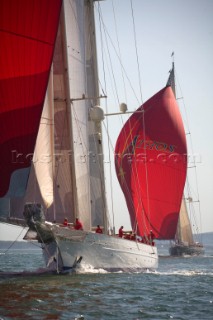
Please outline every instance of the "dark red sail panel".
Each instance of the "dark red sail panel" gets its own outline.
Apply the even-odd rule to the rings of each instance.
[[[147,236],[151,229],[158,239],[173,239],[176,232],[177,223],[186,176],[187,166],[187,151],[185,133],[180,113],[173,93],[171,87],[166,87],[156,94],[136,111],[144,111],[143,113],[135,112],[125,124],[117,140],[115,151],[115,163],[117,176],[125,196],[131,220],[132,228],[141,236]]]
[[[0,115],[0,125],[1,129],[0,142],[0,151],[1,155],[0,160],[0,197],[13,194],[20,196],[26,183],[36,139],[50,71],[61,8],[62,0],[1,0],[0,3]]]

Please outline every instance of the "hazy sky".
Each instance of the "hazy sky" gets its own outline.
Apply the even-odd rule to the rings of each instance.
[[[106,50],[110,51],[111,60],[107,58],[104,63],[105,77],[110,88],[106,91],[108,98],[108,112],[118,111],[119,102],[126,102],[132,111],[165,86],[171,66],[171,53],[175,51],[175,63],[178,80],[181,90],[178,88],[178,97],[185,99],[179,103],[185,107],[193,145],[193,154],[197,154],[197,175],[202,217],[202,232],[213,231],[213,204],[212,200],[213,194],[213,149],[212,145],[213,133],[213,0],[132,0],[135,25],[142,91],[142,100],[140,96],[140,92],[138,84],[138,75],[136,59],[136,52],[133,35],[134,35],[130,0],[107,0],[99,2],[107,32],[110,36],[107,49],[105,43],[98,47],[105,50],[104,55],[108,55]],[[123,196],[116,185],[117,181],[113,177],[113,193],[116,228],[122,224],[127,227],[129,226],[127,215],[127,210],[123,201]],[[109,125],[111,137],[114,144],[119,133],[122,120],[114,117],[109,119]],[[121,68],[111,43],[112,42],[118,53],[118,44],[119,42],[121,60],[129,81],[124,74],[122,75]],[[104,88],[103,64],[99,63],[100,81]],[[113,66],[116,89],[113,78],[107,76],[107,69],[111,69],[111,63]],[[8,229],[4,232],[0,224],[0,241],[6,234],[8,240]],[[130,88],[130,82],[139,99],[135,99],[134,94]],[[118,42],[114,30],[116,20]],[[16,233],[12,226],[11,229],[16,236],[20,229]],[[105,159],[107,160],[107,149],[105,149]],[[108,187],[108,198],[111,192]],[[111,14],[114,6],[114,16]],[[110,166],[106,164],[106,171]],[[181,112],[185,112],[183,106]]]

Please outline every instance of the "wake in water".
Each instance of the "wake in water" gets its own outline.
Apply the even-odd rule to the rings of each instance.
[[[93,266],[89,265],[82,264],[75,267],[77,268],[66,270],[64,271],[59,273],[55,270],[50,270],[46,268],[40,268],[34,271],[20,271],[16,272],[6,271],[1,271],[0,269],[0,279],[4,278],[25,277],[31,277],[36,276],[36,277],[40,276],[49,275],[63,275],[84,274],[112,274],[110,273],[116,274],[120,274],[124,273],[131,274],[161,274],[156,271],[146,270],[141,271],[131,270],[130,272],[129,268],[127,271],[123,270],[118,270],[108,271],[102,268],[96,269]]]
[[[180,270],[169,271],[169,272],[167,271],[157,272],[157,270],[155,274],[160,275],[168,275],[168,276],[172,275],[189,276],[213,276],[213,272],[207,271],[208,270],[203,271],[199,270],[195,271],[197,270],[184,270],[180,269]]]
[[[1,271],[0,269],[0,279],[3,278],[23,277],[29,277],[35,276],[46,275],[51,274],[49,275],[57,274],[57,272],[55,271],[51,271],[48,269],[44,268],[40,268],[34,271],[23,271],[15,272],[7,271],[9,272]]]

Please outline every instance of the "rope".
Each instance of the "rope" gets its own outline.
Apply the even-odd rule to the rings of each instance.
[[[116,49],[113,43],[112,39],[109,34],[103,21],[102,15],[100,13],[100,17],[101,23],[103,26],[104,33],[105,35],[105,39],[107,48],[108,56],[111,63],[110,53],[111,51],[109,48],[108,42],[107,39],[109,39],[109,41],[112,47],[120,65],[122,70],[123,70],[123,74],[124,74],[127,80],[132,91],[134,96],[138,102],[138,104],[140,104],[139,100],[137,96],[133,86],[127,74],[120,58],[119,54]],[[112,64],[111,65],[111,71],[113,75],[114,82],[114,86],[117,87],[113,71],[114,70]],[[117,99],[119,101],[118,95],[116,89]]]
[[[197,173],[197,169],[194,156],[194,151],[193,146],[191,132],[189,135],[189,141],[190,147],[192,154],[193,158],[192,165],[193,163],[192,167],[194,170],[195,185],[196,189],[195,194],[196,198],[196,202],[198,202],[198,209],[200,229],[200,234],[202,229],[201,212],[200,200],[198,185]],[[184,100],[184,98],[182,98],[183,105],[185,116],[185,120],[187,131],[190,132],[189,127],[189,123],[187,111]],[[190,192],[191,188],[191,186],[189,186],[189,180],[187,176],[187,184],[188,196],[190,197],[192,193]],[[178,80],[177,74],[176,72],[176,77],[178,85],[178,89],[179,87],[181,97],[183,97],[183,96],[180,84]],[[195,223],[197,223],[196,221],[195,212],[194,214],[194,219]]]
[[[131,5],[132,19],[133,23],[134,39],[135,47],[136,57],[138,69],[138,73],[139,85],[141,100],[142,105],[143,104],[142,91],[141,81],[140,68],[138,54],[137,44],[136,33],[135,23],[134,14],[132,2],[132,0],[131,1]]]
[[[17,241],[17,239],[18,239],[25,228],[24,226],[16,238],[11,244],[2,254],[6,254],[10,249]]]

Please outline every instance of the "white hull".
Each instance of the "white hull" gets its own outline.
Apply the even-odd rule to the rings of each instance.
[[[144,270],[148,269],[153,270],[158,267],[158,259],[157,248],[155,247],[138,242],[124,239],[114,236],[110,236],[102,234],[97,234],[92,232],[78,231],[56,226],[49,226],[53,234],[55,241],[45,244],[44,254],[48,266],[55,267],[59,272],[71,269],[76,267],[77,261],[83,266],[87,267],[89,266],[95,269],[103,269],[109,271],[115,271],[119,270],[128,271]]]

